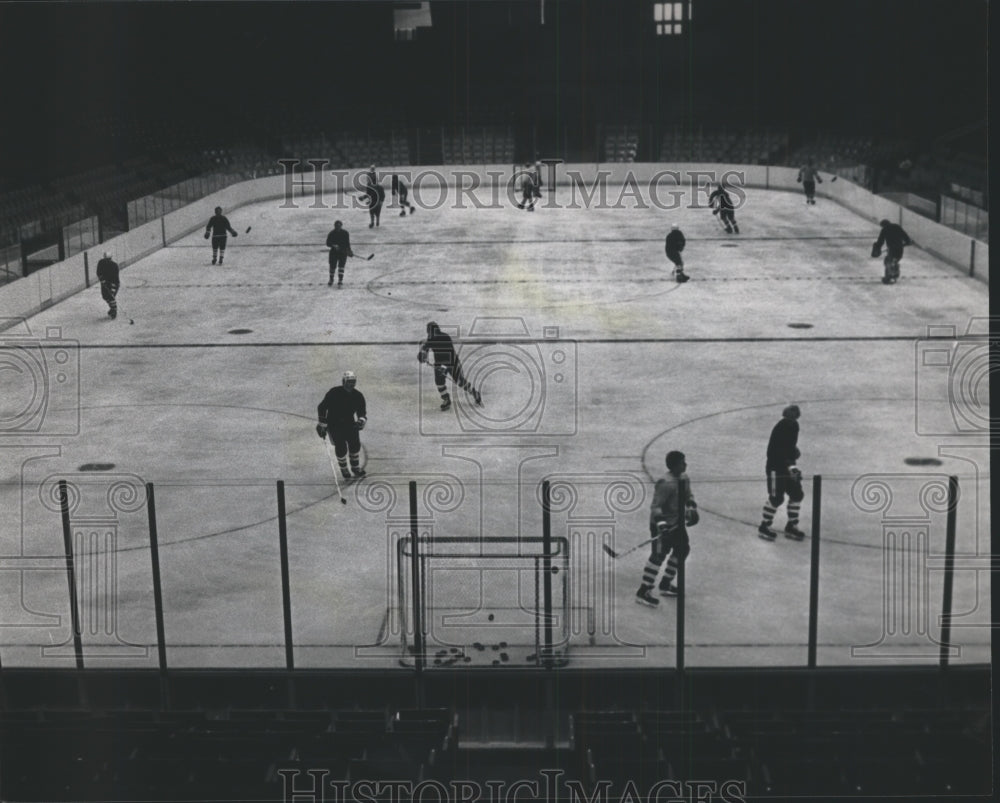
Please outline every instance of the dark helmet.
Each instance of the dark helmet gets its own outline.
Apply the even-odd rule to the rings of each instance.
[[[782,416],[786,418],[798,419],[801,415],[800,408],[796,404],[792,404],[785,407],[782,412]]]
[[[222,207],[215,207],[215,210],[214,210],[217,215],[222,213]]]
[[[890,225],[890,221],[887,219],[881,219],[879,223],[880,227],[884,228]]]
[[[342,228],[342,221],[338,220],[337,219],[334,223],[334,229],[338,229]]]
[[[671,451],[667,453],[665,460],[668,470],[672,471],[679,466],[685,459],[684,453],[677,451]]]
[[[439,327],[437,323],[432,321],[427,324],[426,328],[428,336],[432,335],[438,331],[440,331]]]

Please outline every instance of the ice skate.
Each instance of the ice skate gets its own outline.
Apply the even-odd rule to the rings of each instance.
[[[657,608],[659,604],[659,600],[653,595],[650,586],[642,585],[636,593],[635,599],[637,603],[645,605],[653,608]]]
[[[805,538],[805,533],[789,522],[784,529],[784,533],[786,537],[793,540],[800,541]]]

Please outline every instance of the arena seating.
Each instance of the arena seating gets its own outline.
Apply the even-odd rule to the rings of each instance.
[[[639,144],[639,133],[634,127],[623,125],[609,127],[605,134],[603,146],[603,161],[610,162],[623,162],[630,163],[636,161]]]
[[[509,127],[482,125],[442,129],[442,153],[446,164],[512,164],[514,160],[514,137]]]

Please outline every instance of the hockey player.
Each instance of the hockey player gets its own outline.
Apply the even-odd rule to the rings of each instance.
[[[900,275],[900,261],[903,255],[904,246],[913,244],[907,233],[897,224],[890,223],[886,218],[880,221],[881,232],[879,237],[873,245],[871,254],[874,259],[880,256],[883,245],[887,246],[887,253],[884,260],[885,272],[882,280],[883,284],[895,283]]]
[[[676,223],[671,225],[671,230],[667,235],[665,241],[665,250],[666,256],[673,264],[672,274],[678,283],[682,283],[688,281],[689,277],[683,272],[684,265],[681,255],[686,243],[685,237]]]
[[[536,195],[536,187],[531,165],[526,163],[520,175],[520,182],[522,197],[521,202],[517,205],[519,209],[525,209],[526,206],[529,212],[534,210]]]
[[[214,215],[208,222],[204,236],[206,240],[211,236],[212,256],[212,265],[218,264],[222,266],[227,240],[227,232],[235,238],[238,234],[231,226],[227,218],[223,215],[221,206],[214,209]]]
[[[365,194],[367,207],[368,205],[370,219],[369,228],[373,228],[379,226],[380,222],[380,215],[385,199],[385,189],[380,183],[376,182],[368,185]]]
[[[116,298],[120,285],[118,264],[110,257],[109,253],[105,251],[102,258],[98,263],[96,269],[97,277],[100,282],[102,298],[106,301],[109,307],[107,314],[109,318],[113,319],[117,318],[117,303]]]
[[[360,441],[359,432],[364,429],[367,421],[366,401],[364,396],[356,387],[357,379],[355,374],[350,370],[343,372],[341,385],[330,389],[318,406],[318,423],[315,429],[320,438],[324,440],[328,438],[332,444],[342,476],[346,479],[361,478],[366,477],[366,472],[360,465]],[[348,459],[350,463],[350,472],[348,468]]]
[[[727,233],[734,233],[739,234],[739,228],[735,219],[735,209],[730,195],[721,182],[720,182],[717,187],[709,196],[709,203],[713,210],[713,215],[718,215],[720,220],[723,224]]]
[[[426,325],[427,338],[421,342],[418,354],[418,362],[427,364],[429,352],[433,354],[434,360],[435,383],[442,400],[440,408],[443,412],[451,407],[451,398],[446,389],[446,378],[450,375],[453,382],[472,396],[478,406],[482,406],[481,395],[464,376],[451,336],[444,333],[433,320]]]
[[[344,229],[341,220],[336,220],[333,228],[328,234],[326,244],[329,249],[329,279],[328,286],[333,285],[335,276],[337,272],[337,285],[338,289],[342,287],[345,267],[347,258],[355,256],[351,250],[349,233]]]
[[[636,602],[656,608],[660,602],[652,592],[661,569],[666,559],[666,567],[659,584],[659,594],[668,597],[676,597],[680,591],[674,582],[680,563],[685,560],[690,551],[687,528],[698,523],[699,517],[696,503],[690,489],[690,482],[685,472],[687,467],[685,455],[678,451],[667,452],[665,460],[668,471],[667,476],[656,481],[650,514],[650,533],[653,540],[650,557],[643,569],[641,584],[636,594]]]
[[[816,183],[822,183],[822,179],[818,171],[815,167],[812,161],[808,161],[800,170],[797,178],[797,182],[802,183],[808,205],[815,205],[815,195]]]
[[[764,504],[762,520],[758,528],[759,537],[768,541],[774,541],[777,535],[772,526],[777,510],[787,494],[787,523],[784,530],[786,537],[800,541],[806,536],[798,527],[800,507],[804,496],[801,473],[796,465],[800,453],[797,447],[800,411],[798,405],[788,405],[782,412],[782,419],[773,427],[767,447],[766,476],[768,498]]]
[[[542,196],[542,187],[544,183],[542,177],[542,166],[540,160],[536,160],[533,167],[532,179],[534,184],[533,192],[534,198],[541,200]]]
[[[414,206],[408,202],[408,188],[404,180],[396,174],[393,174],[391,182],[391,192],[393,197],[398,198],[398,202],[401,209],[399,216],[405,216],[408,210],[411,215],[414,211]]]

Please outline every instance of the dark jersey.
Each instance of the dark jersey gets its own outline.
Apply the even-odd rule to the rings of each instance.
[[[385,200],[385,188],[380,184],[372,184],[367,187],[364,193],[365,203],[371,210],[382,206]]]
[[[358,419],[367,417],[365,396],[357,389],[349,391],[342,386],[335,386],[328,391],[318,407],[318,417],[321,422],[326,423],[330,430],[341,429],[349,426],[353,427]]]
[[[709,204],[721,210],[733,210],[734,208],[731,196],[721,185],[709,195]]]
[[[891,223],[882,228],[880,235],[874,246],[876,252],[880,250],[883,245],[887,245],[889,254],[897,257],[902,255],[904,246],[911,244],[911,240],[902,227],[896,224]]]
[[[783,472],[796,463],[798,457],[797,440],[799,432],[799,425],[797,421],[791,418],[783,417],[773,428],[767,448],[767,459],[766,470]]]
[[[232,228],[227,218],[223,215],[213,215],[210,219],[206,227],[206,232],[210,230],[213,236],[224,236],[228,233],[236,237],[236,232]]]
[[[344,228],[338,229],[335,228],[329,232],[326,242],[327,247],[341,254],[349,254],[351,250],[349,234]]]
[[[684,248],[686,243],[685,237],[679,229],[673,229],[667,235],[665,241],[665,250],[668,252],[680,253]]]
[[[457,356],[452,338],[444,332],[437,330],[425,340],[421,347],[425,351],[430,350],[434,355],[434,365],[457,365]]]
[[[394,173],[391,182],[391,191],[394,196],[401,192],[406,195],[408,189],[404,180]]]
[[[105,257],[98,262],[96,270],[98,280],[102,282],[119,283],[119,266],[111,258]]]
[[[798,180],[802,182],[817,182],[822,183],[822,179],[819,174],[819,171],[813,166],[806,165],[806,166],[801,167],[798,176]]]
[[[665,522],[669,528],[675,527],[682,519],[685,508],[695,502],[690,489],[690,482],[686,474],[681,474],[679,477],[669,473],[665,478],[661,478],[655,483],[654,496],[650,511],[650,522],[654,527],[660,522]]]

